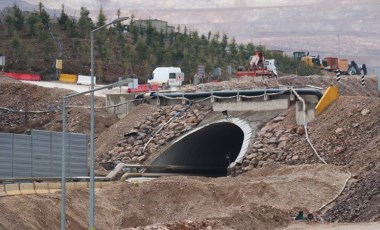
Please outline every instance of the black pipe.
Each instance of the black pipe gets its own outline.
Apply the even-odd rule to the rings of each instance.
[[[291,94],[290,90],[286,89],[287,90],[281,89],[275,89],[260,89],[233,91],[220,91],[206,92],[184,93],[164,93],[152,92],[150,95],[151,99],[156,99],[158,95],[159,99],[166,97],[174,98],[183,97],[188,98],[186,99],[203,98],[208,97],[212,95],[222,97],[229,97],[238,95],[249,96],[260,96],[266,94],[278,94],[289,95]],[[313,88],[295,88],[295,91],[300,95],[314,95],[318,97],[318,101],[323,95],[321,90]],[[136,96],[136,99],[141,99],[145,96],[142,94]]]

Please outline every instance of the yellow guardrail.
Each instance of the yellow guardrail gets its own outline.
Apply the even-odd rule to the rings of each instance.
[[[77,75],[69,74],[60,74],[60,76],[59,80],[63,82],[74,83],[76,83],[78,79]]]
[[[322,113],[325,109],[337,99],[339,98],[339,91],[338,86],[331,86],[327,88],[322,97],[319,101],[315,108],[316,114],[317,116]]]

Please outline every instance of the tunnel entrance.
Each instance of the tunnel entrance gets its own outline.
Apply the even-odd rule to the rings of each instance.
[[[242,120],[237,118],[232,118],[214,122],[201,127],[194,130],[175,141],[171,146],[152,162],[152,165],[161,166],[173,166],[173,168],[157,169],[150,169],[149,172],[172,173],[182,173],[206,176],[226,176],[228,166],[234,162],[241,162],[246,152],[251,136],[251,130],[249,124]]]

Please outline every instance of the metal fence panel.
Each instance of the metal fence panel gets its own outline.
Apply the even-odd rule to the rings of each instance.
[[[87,175],[87,141],[86,135],[81,134],[71,133],[70,136],[70,142],[69,167],[70,165],[69,175],[74,176],[82,176]]]
[[[12,162],[13,142],[13,134],[1,133],[0,134],[0,178],[9,178],[13,176],[12,173]]]
[[[16,134],[14,135],[13,136],[14,140],[13,153],[13,177],[31,177],[32,175],[32,147],[31,149],[32,143],[32,137],[29,135],[22,135]]]
[[[40,177],[61,177],[62,153],[62,133],[36,130],[32,130],[31,135],[25,135],[6,133],[0,133],[0,178]],[[87,176],[87,136],[83,134],[71,133],[66,133],[66,175],[71,177],[80,176]]]
[[[33,142],[32,149],[32,167],[33,165],[32,176],[35,177],[47,177],[51,176],[50,158],[51,150],[51,133],[49,132],[41,131],[37,130],[33,130],[32,133],[32,138]]]

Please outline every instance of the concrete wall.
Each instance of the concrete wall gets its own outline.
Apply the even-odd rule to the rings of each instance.
[[[302,101],[297,101],[296,104],[296,123],[299,125],[303,125],[306,117],[306,122],[308,123],[314,120],[316,116],[316,113],[315,108],[318,102],[318,98],[316,96],[312,95],[304,95],[301,97],[305,100],[306,108],[306,113],[304,118],[303,107],[303,105]]]
[[[135,98],[135,94],[107,94],[106,97],[106,106],[112,106],[108,108],[107,107],[107,111],[114,114],[126,114],[134,110],[135,106],[133,101]],[[120,105],[118,106],[113,106],[115,105]]]
[[[224,102],[215,102],[211,105],[213,105],[213,110],[216,111],[221,111],[225,110],[232,111],[263,111],[282,110],[287,109],[289,106],[289,99],[275,99],[277,100],[257,101],[246,101]]]

